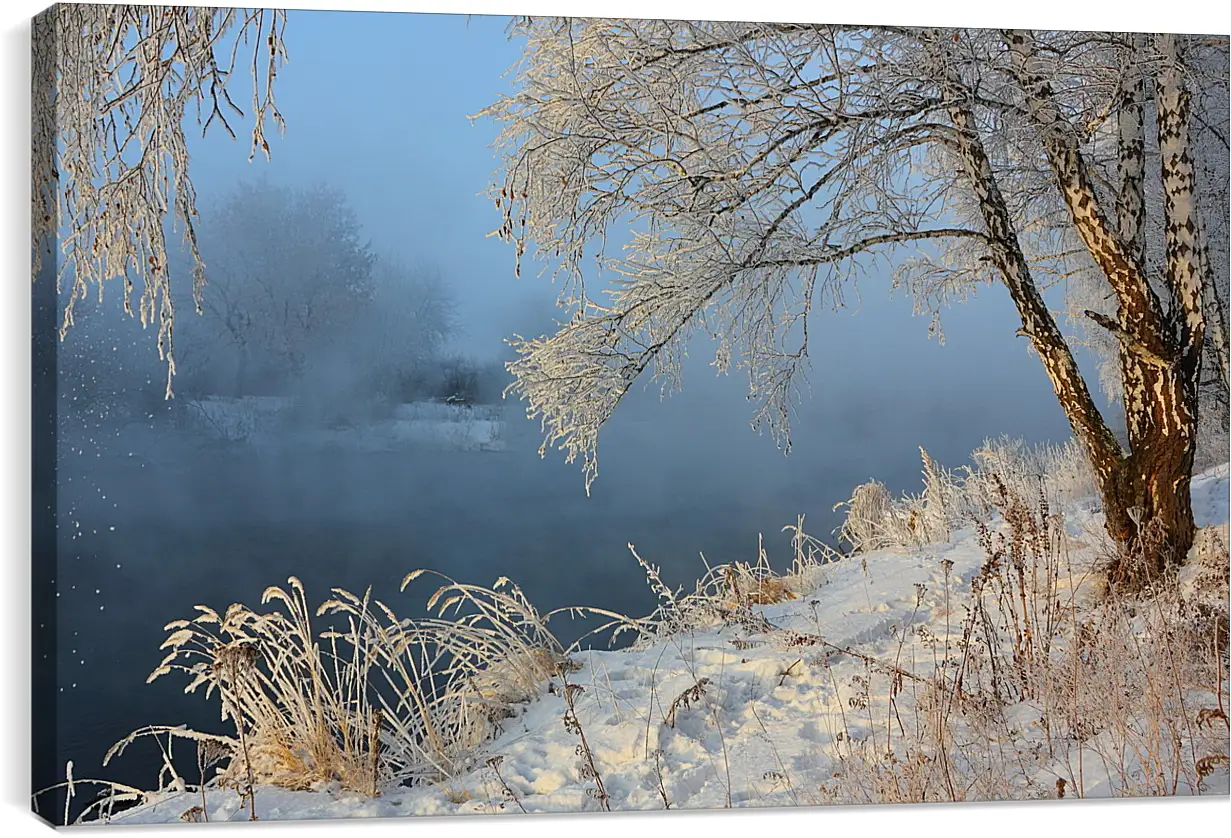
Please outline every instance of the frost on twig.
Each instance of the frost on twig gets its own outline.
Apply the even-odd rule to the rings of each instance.
[[[562,448],[570,462],[582,456],[587,489],[597,474],[597,434],[634,382],[645,373],[659,381],[666,393],[677,388],[689,338],[706,334],[717,343],[713,364],[722,373],[734,366],[747,373],[754,429],[767,429],[789,451],[789,409],[808,362],[809,314],[815,305],[843,305],[843,283],[873,269],[878,259],[906,247],[925,253],[946,241],[983,240],[980,229],[930,211],[949,191],[952,173],[920,177],[924,148],[945,141],[950,130],[933,118],[938,102],[918,84],[918,68],[896,56],[912,39],[881,30],[855,35],[827,26],[706,22],[536,19],[515,24],[514,33],[527,38],[523,61],[516,67],[518,90],[480,113],[502,125],[497,144],[504,165],[489,193],[504,219],[495,234],[515,245],[518,273],[528,249],[563,283],[560,301],[570,316],[554,336],[514,340],[513,390],[528,401],[528,414],[542,423],[544,446]],[[619,253],[607,249],[607,234],[631,229],[632,239]],[[592,257],[603,287],[586,287]]]
[[[1204,409],[1203,426],[1225,426],[1226,390],[1226,227],[1226,38],[1185,37],[1181,49],[1166,38],[1091,32],[1036,32],[1011,51],[1001,32],[769,23],[535,18],[515,21],[511,33],[526,41],[513,92],[479,113],[500,125],[496,147],[501,163],[489,194],[502,219],[493,234],[513,245],[519,275],[528,254],[562,284],[559,301],[567,315],[556,335],[514,339],[513,387],[544,432],[544,444],[583,460],[587,489],[597,474],[597,435],[637,378],[656,378],[666,393],[679,387],[683,359],[699,334],[714,340],[713,367],[746,372],[755,429],[766,429],[789,451],[789,406],[808,369],[810,312],[842,305],[860,277],[891,277],[942,340],[941,311],[991,283],[1004,284],[1079,438],[1106,464],[1118,455],[1113,438],[1072,359],[1071,343],[1087,343],[1100,359],[1104,389],[1114,397],[1124,392],[1123,377],[1140,378],[1140,355],[1102,327],[1119,309],[1151,312],[1128,323],[1148,345],[1158,344],[1162,309],[1148,300],[1175,297],[1166,276],[1204,277],[1201,299],[1186,291],[1188,318],[1210,320],[1204,351],[1221,372],[1204,382],[1225,418]],[[1179,90],[1181,74],[1192,96],[1193,185],[1171,178],[1178,205],[1162,189],[1159,154],[1145,139],[1185,116],[1157,103],[1152,87]],[[1186,249],[1165,245],[1164,228],[1191,191],[1211,235]],[[1072,328],[1064,335],[1050,301],[1059,298]],[[1125,413],[1140,413],[1141,385],[1136,382]],[[1079,161],[1080,176],[1052,165],[1062,158]],[[1132,256],[1112,265],[1107,248]]]
[[[173,346],[174,309],[165,222],[170,217],[191,259],[195,303],[199,312],[205,275],[196,237],[196,195],[188,171],[185,120],[193,116],[203,132],[216,124],[235,138],[236,119],[252,119],[250,156],[270,150],[265,135],[267,119],[281,129],[285,124],[272,96],[276,74],[287,56],[282,42],[287,18],[283,11],[124,5],[58,4],[35,19],[32,35],[33,182],[32,198],[33,274],[37,278],[45,260],[55,261],[57,288],[67,283],[70,291],[62,313],[61,338],[72,328],[76,306],[94,286],[100,299],[106,281],[122,280],[125,310],[134,315],[131,297],[135,282],[143,282],[136,306],[143,327],[157,324],[157,347],[167,366],[167,397],[175,370]],[[253,86],[249,112],[237,105],[228,82],[236,68],[251,73]]]

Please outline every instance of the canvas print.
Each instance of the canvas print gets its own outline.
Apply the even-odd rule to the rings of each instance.
[[[61,4],[46,9],[33,20],[33,809],[52,824],[261,823],[284,820],[682,810],[1228,795],[1228,35],[763,22]]]

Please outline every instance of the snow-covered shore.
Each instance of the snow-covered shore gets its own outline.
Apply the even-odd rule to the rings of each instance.
[[[447,450],[480,451],[503,450],[504,419],[500,406],[477,406],[424,402],[393,405],[389,416],[348,419],[323,414],[314,422],[296,420],[295,412],[302,409],[291,399],[271,397],[224,398],[208,397],[187,403],[191,425],[203,435],[225,441],[250,443],[262,446],[292,446],[360,451],[389,451],[412,444]],[[288,423],[294,432],[288,433]]]
[[[961,635],[965,601],[986,557],[978,532],[955,532],[950,543],[916,550],[884,550],[808,568],[793,583],[794,597],[752,608],[752,618],[674,633],[628,650],[576,652],[571,658],[580,667],[543,685],[540,694],[503,723],[503,731],[481,749],[469,771],[434,786],[387,788],[373,798],[325,784],[309,792],[259,786],[254,797],[259,821],[442,814],[594,811],[607,804],[613,811],[811,805],[834,802],[835,755],[852,752],[852,741],[866,748],[902,726],[868,682],[876,670],[903,693],[924,682]],[[1102,796],[1124,779],[1089,743],[1084,749],[1036,761],[1015,782],[1022,797]],[[1228,526],[1228,468],[1224,464],[1194,479],[1192,494],[1198,526]],[[160,791],[137,808],[115,815],[114,823],[175,823],[203,802],[199,792]],[[1024,700],[1004,714],[1014,724],[1000,747],[1020,756],[1040,746],[1046,721],[1035,706]],[[209,821],[248,820],[249,808],[233,788],[205,790],[204,807]],[[1225,762],[1206,777],[1203,791],[1227,794],[1228,784]],[[563,679],[583,690],[575,693],[576,718],[589,752],[568,717]],[[1089,508],[1066,509],[1067,528],[1076,539]]]

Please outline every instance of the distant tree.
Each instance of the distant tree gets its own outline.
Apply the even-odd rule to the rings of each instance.
[[[686,335],[702,329],[719,339],[718,366],[746,365],[757,419],[788,444],[787,406],[807,355],[807,316],[814,304],[840,304],[844,285],[894,248],[912,247],[919,255],[898,265],[898,278],[932,314],[987,281],[1003,283],[1099,480],[1110,533],[1126,557],[1146,549],[1145,574],[1121,564],[1115,578],[1132,582],[1181,557],[1194,537],[1188,490],[1205,393],[1227,390],[1225,251],[1225,208],[1208,186],[1227,170],[1225,104],[1227,40],[1212,37],[653,21],[542,20],[517,23],[528,44],[516,93],[485,112],[504,123],[505,175],[492,192],[520,261],[529,244],[540,257],[558,259],[572,318],[554,337],[522,341],[512,371],[548,437],[585,460],[587,485],[596,472],[597,433],[628,389],[648,368],[676,386]],[[191,258],[198,306],[206,270],[196,248],[195,197],[188,174],[182,121],[195,106],[203,129],[243,114],[226,91],[239,53],[253,72],[252,151],[267,150],[265,122],[282,123],[271,93],[283,53],[283,12],[59,4],[38,17],[33,31],[34,274],[62,231],[61,277],[73,282],[62,330],[91,288],[122,277],[126,303],[137,278],[145,283],[137,305],[143,323],[154,323],[171,395],[174,317],[163,219],[178,220]],[[1054,284],[1101,289],[1078,313],[1100,337],[1123,394],[1127,442],[1118,442],[1097,407],[1042,292]],[[613,297],[600,303],[586,294],[580,265],[614,226],[631,224],[637,238],[623,258],[599,253],[619,278]],[[1168,540],[1156,550],[1141,538],[1157,522]],[[1206,359],[1221,369],[1202,376]]]
[[[361,372],[355,373],[371,380],[368,389],[387,400],[406,400],[425,391],[443,347],[457,329],[457,305],[452,289],[436,268],[422,265],[411,266],[393,254],[376,258],[372,274],[373,291],[370,303],[363,314],[361,327],[349,342],[352,362]]]
[[[175,370],[173,339],[174,315],[165,222],[170,215],[182,233],[197,303],[204,281],[204,267],[196,242],[196,198],[189,174],[184,123],[193,114],[204,132],[214,126],[235,136],[235,119],[251,119],[251,155],[270,151],[264,133],[268,123],[283,126],[273,95],[275,78],[285,56],[282,38],[287,18],[284,11],[247,9],[58,3],[34,18],[32,33],[32,218],[33,276],[38,277],[43,259],[57,260],[57,283],[68,280],[72,287],[62,311],[62,337],[72,325],[77,304],[111,280],[121,280],[127,312],[135,280],[144,282],[136,307],[143,325],[156,324],[157,347],[166,364],[168,398]],[[234,102],[230,85],[237,63],[252,70],[251,110],[246,112]],[[54,253],[58,235],[61,253]]]
[[[394,256],[384,256],[378,259],[374,273],[373,313],[370,320],[380,340],[379,353],[395,361],[419,361],[434,357],[457,328],[457,303],[452,291],[438,269],[428,266],[411,266]]]
[[[358,221],[342,192],[327,186],[294,189],[274,186],[265,182],[241,183],[204,216],[201,225],[201,249],[208,264],[201,302],[209,324],[237,353],[236,394],[242,396],[250,385],[248,377],[254,358],[289,381],[302,375],[312,353],[324,350],[354,330],[372,302],[374,255],[362,238]]]
[[[1201,373],[1213,293],[1200,182],[1203,119],[1226,138],[1225,116],[1202,112],[1205,91],[1226,90],[1227,39],[1210,37],[668,21],[533,19],[515,25],[526,43],[513,92],[483,112],[503,125],[498,144],[505,165],[490,193],[504,220],[497,233],[515,246],[517,266],[529,248],[565,281],[562,301],[571,318],[555,335],[517,343],[516,388],[545,427],[545,443],[583,457],[587,487],[596,475],[597,434],[629,389],[647,370],[675,388],[688,335],[703,331],[716,339],[719,370],[738,363],[747,369],[756,419],[789,446],[788,410],[808,353],[809,315],[815,305],[840,305],[847,283],[895,253],[896,281],[911,290],[921,311],[933,313],[990,282],[1002,284],[1098,479],[1109,532],[1122,553],[1112,575],[1116,584],[1135,585],[1185,555],[1195,535],[1189,488],[1196,444]],[[1064,282],[1096,287],[1105,310],[1091,306],[1080,315],[1110,336],[1123,395],[1128,444],[1118,442],[1091,394],[1043,291]],[[603,295],[587,293],[584,274],[597,249],[601,266],[616,278]],[[632,245],[617,254],[606,249],[606,236],[617,228],[634,230]],[[1163,543],[1146,536],[1161,527]]]

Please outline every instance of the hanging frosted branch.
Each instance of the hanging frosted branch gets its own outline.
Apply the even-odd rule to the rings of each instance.
[[[1205,242],[1206,215],[1227,217],[1215,200],[1220,181],[1218,92],[1226,89],[1226,38],[1197,36],[1140,38],[1124,34],[626,20],[533,19],[513,25],[526,44],[513,92],[481,113],[498,121],[501,163],[490,193],[503,221],[495,234],[513,243],[518,273],[528,254],[563,285],[560,301],[570,318],[555,335],[515,342],[514,385],[544,429],[545,443],[583,460],[587,488],[596,475],[598,433],[638,377],[659,378],[665,391],[679,387],[683,359],[694,334],[708,334],[716,344],[714,367],[746,369],[754,426],[768,428],[783,448],[789,447],[789,407],[807,369],[810,314],[819,305],[841,306],[844,292],[864,277],[891,276],[940,333],[940,311],[992,281],[1008,290],[1027,338],[1098,478],[1109,532],[1125,557],[1150,552],[1146,576],[1124,563],[1111,574],[1116,585],[1131,586],[1185,555],[1195,529],[1188,494],[1195,447],[1202,356],[1222,364],[1225,341],[1221,276],[1208,252],[1225,247],[1225,222],[1213,217],[1211,243]],[[1122,396],[1128,438],[1122,441],[1091,393],[1071,345],[1084,342],[1102,356],[1105,388]],[[1137,544],[1141,529],[1159,523],[1172,540],[1159,547]],[[1060,299],[1077,329],[1063,330],[1054,304]],[[609,232],[633,237],[619,253],[608,247]]]
[[[563,284],[559,301],[571,318],[555,336],[515,341],[514,390],[528,401],[528,414],[542,422],[546,447],[563,448],[569,461],[583,457],[587,488],[597,474],[597,432],[642,373],[658,379],[666,392],[678,388],[685,348],[698,332],[714,338],[716,369],[742,368],[747,374],[754,427],[768,429],[782,448],[789,448],[789,408],[807,365],[810,312],[817,306],[843,304],[842,288],[859,276],[876,273],[886,255],[907,248],[922,252],[949,240],[979,240],[980,230],[939,220],[929,208],[941,200],[949,176],[912,178],[931,145],[952,140],[935,94],[886,59],[899,43],[892,32],[864,36],[820,25],[650,21],[535,19],[514,25],[528,43],[516,76],[518,91],[482,112],[503,127],[496,144],[504,165],[490,191],[503,220],[495,234],[513,243],[518,274],[528,253]],[[621,252],[609,252],[605,238],[612,229],[632,230],[632,240]]]
[[[73,325],[76,306],[94,288],[100,298],[108,281],[121,280],[125,311],[138,316],[144,326],[155,325],[158,351],[167,364],[167,397],[175,370],[173,346],[174,309],[165,222],[169,216],[191,258],[194,300],[199,311],[205,270],[196,241],[196,195],[188,172],[185,120],[193,117],[203,132],[215,126],[235,137],[238,120],[252,120],[250,158],[259,151],[268,155],[267,122],[285,127],[273,95],[276,76],[287,55],[282,42],[287,19],[284,11],[150,6],[58,4],[35,21],[33,124],[36,149],[32,203],[34,275],[59,241],[57,286],[69,285],[61,326],[62,339]],[[254,90],[248,113],[234,101],[229,83],[236,68],[250,71]],[[133,290],[138,280],[142,285],[134,311]]]

